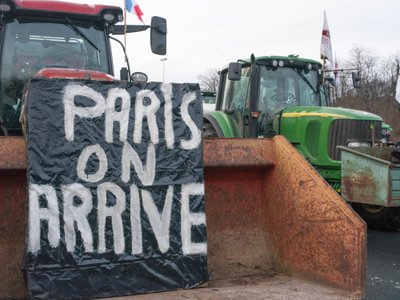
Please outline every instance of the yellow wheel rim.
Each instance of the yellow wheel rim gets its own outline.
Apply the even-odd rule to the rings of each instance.
[[[381,206],[365,204],[363,204],[363,208],[369,213],[375,214],[378,213],[384,209],[386,207]]]

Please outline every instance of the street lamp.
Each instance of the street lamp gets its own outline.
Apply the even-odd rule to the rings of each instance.
[[[167,58],[165,57],[159,60],[163,62],[163,78],[162,82],[164,82],[165,78],[165,61],[167,61]]]

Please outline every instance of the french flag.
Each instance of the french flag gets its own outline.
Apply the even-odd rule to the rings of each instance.
[[[143,13],[140,8],[136,0],[126,0],[126,9],[131,13],[136,14],[139,19],[143,24],[144,22],[142,18],[143,14]]]

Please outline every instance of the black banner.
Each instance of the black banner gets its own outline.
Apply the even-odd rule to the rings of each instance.
[[[206,232],[201,135],[202,121],[202,105],[198,85],[149,83],[143,88],[129,83],[55,79],[36,79],[31,81],[24,104],[25,129],[27,142],[29,203],[27,245],[27,285],[30,298],[60,299],[81,299],[107,297],[193,287],[207,280]]]

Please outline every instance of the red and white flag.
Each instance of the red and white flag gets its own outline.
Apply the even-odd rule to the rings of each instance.
[[[335,56],[334,69],[334,77],[336,82],[338,79],[338,68],[339,70],[338,65],[338,63],[336,55],[336,54],[335,52]]]
[[[126,6],[126,10],[131,13],[136,14],[136,15],[143,24],[144,22],[142,18],[143,14],[143,13],[140,8],[136,0],[125,0]]]
[[[400,103],[400,75],[399,73],[396,87],[396,97],[395,95],[396,100]]]
[[[322,59],[326,58],[327,59],[332,63],[333,63],[332,54],[332,50],[330,33],[327,20],[325,10],[324,13],[324,19],[322,32],[321,43],[320,54]]]

